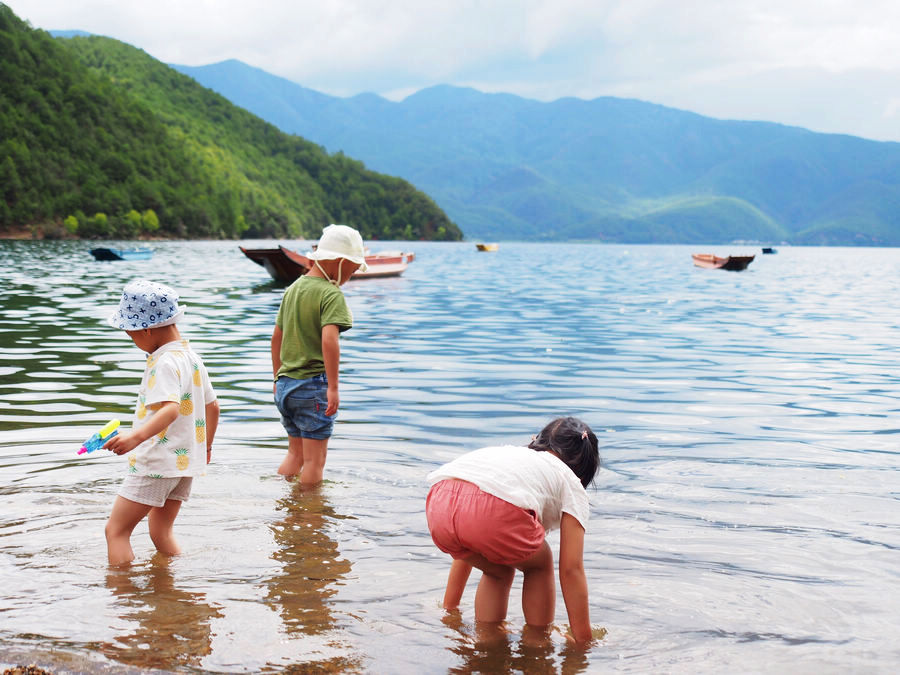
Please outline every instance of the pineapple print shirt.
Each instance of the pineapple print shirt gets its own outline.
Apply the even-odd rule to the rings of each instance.
[[[151,420],[154,412],[151,408],[155,403],[174,402],[179,406],[179,416],[167,429],[143,442],[128,455],[130,474],[152,477],[174,477],[203,475],[206,465],[206,452],[205,405],[217,399],[201,359],[191,348],[187,340],[179,340],[165,344],[148,356],[138,395],[133,428],[137,429]]]

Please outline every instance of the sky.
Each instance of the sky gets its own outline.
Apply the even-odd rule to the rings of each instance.
[[[604,96],[634,98],[723,119],[764,120],[799,126],[820,132],[849,134],[877,140],[900,141],[900,1],[888,0],[256,0],[20,0],[2,0],[21,18],[44,30],[81,30],[122,40],[167,63],[195,66],[236,59],[314,90],[341,97],[370,91],[395,101],[431,85],[448,84],[548,101],[570,96],[588,99]]]

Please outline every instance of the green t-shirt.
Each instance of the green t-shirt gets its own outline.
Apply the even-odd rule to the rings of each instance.
[[[276,325],[282,329],[283,335],[280,354],[281,365],[275,377],[284,375],[295,379],[307,379],[325,371],[322,349],[322,328],[333,323],[342,332],[352,327],[352,314],[340,289],[323,278],[306,275],[299,278],[285,291],[276,320]]]

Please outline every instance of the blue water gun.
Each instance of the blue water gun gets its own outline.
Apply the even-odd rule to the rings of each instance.
[[[77,454],[89,453],[102,447],[107,441],[118,433],[117,429],[120,425],[119,419],[113,419],[101,428],[99,432],[95,433],[87,440],[83,443]]]

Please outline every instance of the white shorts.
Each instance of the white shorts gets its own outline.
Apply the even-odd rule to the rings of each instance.
[[[168,499],[183,501],[187,501],[190,495],[193,477],[152,478],[147,476],[135,476],[129,475],[124,479],[118,494],[124,498],[134,502],[154,507],[162,507]]]

